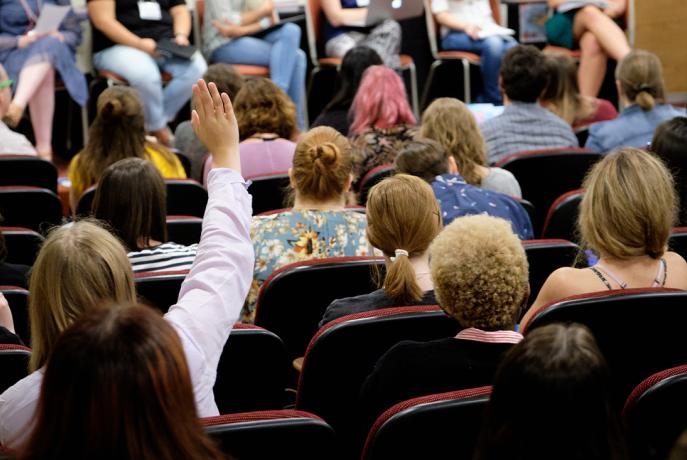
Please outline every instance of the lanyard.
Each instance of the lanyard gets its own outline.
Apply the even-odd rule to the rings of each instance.
[[[26,0],[19,0],[22,7],[30,23],[30,27],[36,23],[38,18],[37,14],[40,14],[40,10],[42,9],[42,0],[36,0],[37,6],[37,13],[35,13]]]

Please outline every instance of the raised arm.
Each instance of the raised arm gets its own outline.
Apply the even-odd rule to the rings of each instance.
[[[198,386],[208,385],[207,379],[198,378],[200,373],[214,375],[219,358],[232,326],[237,321],[252,279],[254,261],[253,248],[249,234],[251,218],[251,199],[241,176],[238,141],[238,130],[231,103],[226,93],[220,96],[214,83],[210,83],[209,87],[201,80],[193,89],[197,106],[192,115],[192,124],[198,137],[213,155],[213,170],[209,173],[208,184],[209,198],[204,218],[201,239],[195,261],[188,276],[182,285],[177,304],[171,307],[165,318],[173,324],[180,335],[189,360],[189,364],[198,400],[211,396],[211,386],[199,390]],[[209,394],[198,395],[198,391],[204,391]]]
[[[93,26],[101,32],[114,43],[136,48],[152,55],[155,54],[156,44],[153,39],[140,37],[130,31],[116,19],[115,0],[93,0],[88,3],[88,12]]]
[[[330,24],[335,27],[350,26],[360,26],[364,25],[367,15],[367,8],[352,8],[346,9],[341,6],[340,0],[322,0],[322,9]]]

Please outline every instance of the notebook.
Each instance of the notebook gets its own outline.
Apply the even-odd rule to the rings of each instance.
[[[557,12],[563,13],[588,6],[596,6],[603,10],[609,7],[609,3],[604,0],[572,0],[563,3],[557,7]]]
[[[175,57],[183,59],[190,60],[192,56],[196,51],[195,47],[191,45],[189,46],[181,46],[176,43],[173,39],[164,39],[157,42],[156,50],[160,55],[164,57],[169,58]]]

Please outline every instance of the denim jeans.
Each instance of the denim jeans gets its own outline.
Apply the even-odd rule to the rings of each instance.
[[[250,36],[245,36],[233,39],[211,52],[210,61],[234,64],[265,66],[270,68],[271,78],[275,84],[290,96],[297,108],[297,121],[300,129],[305,129],[305,78],[307,62],[305,53],[300,49],[301,31],[299,27],[291,23],[286,23],[281,27],[259,38]]]
[[[466,33],[458,31],[450,31],[444,38],[442,42],[442,48],[445,50],[454,50],[465,51],[475,53],[481,55],[481,70],[483,82],[483,92],[478,99],[479,102],[484,102],[498,104],[502,104],[502,98],[499,87],[499,75],[502,58],[507,50],[517,45],[517,41],[513,38],[509,36],[494,36],[476,40],[469,37]]]
[[[207,65],[201,54],[197,51],[190,60],[178,58],[165,58],[155,59],[143,51],[123,45],[116,45],[94,54],[93,61],[94,65],[97,69],[111,71],[125,78],[131,86],[139,92],[144,104],[146,128],[149,132],[161,129],[174,119],[178,111],[188,102],[192,95],[192,86],[205,72]],[[163,88],[161,80],[161,71],[171,74],[172,80]]]

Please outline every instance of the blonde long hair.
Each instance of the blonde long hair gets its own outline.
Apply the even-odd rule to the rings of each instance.
[[[661,62],[657,56],[650,52],[642,50],[634,50],[622,59],[617,68],[616,73],[616,78],[619,82],[623,92],[630,102],[635,103],[644,111],[650,111],[656,106],[657,102],[663,102],[665,95],[663,73]]]
[[[577,76],[577,64],[574,59],[569,56],[557,53],[545,53],[547,65],[550,77],[550,81],[540,100],[547,108],[571,125],[580,120],[585,120],[593,115],[594,107],[590,99],[586,98],[580,94]]]
[[[73,224],[60,227],[51,232],[42,247],[32,270],[30,281],[29,308],[32,353],[29,367],[32,372],[44,366],[58,336],[87,310],[104,303],[135,303],[136,296],[131,266],[123,246],[114,236],[93,221],[81,221]]]
[[[443,146],[446,151],[454,157],[460,174],[468,183],[477,186],[481,185],[482,180],[477,167],[486,165],[486,144],[478,127],[475,118],[465,104],[455,98],[438,98],[423,112],[420,136],[436,141]]]

